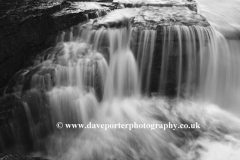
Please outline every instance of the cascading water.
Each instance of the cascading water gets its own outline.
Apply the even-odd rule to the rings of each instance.
[[[208,20],[212,27],[214,28],[210,38],[213,37],[211,41],[212,46],[211,51],[213,53],[209,59],[210,63],[208,65],[209,68],[204,69],[209,71],[207,71],[207,78],[205,82],[205,91],[201,93],[203,93],[204,97],[209,99],[211,97],[218,105],[239,115],[239,95],[240,97],[239,90],[239,66],[240,68],[239,61],[239,20],[238,16],[240,12],[237,6],[240,4],[238,0],[234,0],[229,3],[226,1],[219,1],[213,0],[210,4],[204,0],[197,0],[198,3],[201,9],[201,14],[207,17]]]
[[[140,81],[141,79],[140,85],[143,86],[143,92],[149,93],[150,83],[150,82],[152,67],[152,62],[153,54],[155,46],[156,36],[156,31],[154,30],[142,30],[144,31],[140,31],[140,38],[138,52],[137,56],[137,60],[139,67]],[[146,77],[148,78],[143,78]]]
[[[104,18],[71,28],[69,32],[62,32],[58,38],[56,46],[45,51],[39,59],[35,61],[35,66],[22,72],[21,79],[26,83],[18,87],[18,94],[25,101],[24,107],[28,116],[32,139],[36,150],[43,150],[44,155],[52,159],[156,159],[171,160],[176,159],[199,160],[215,159],[212,154],[216,152],[216,148],[223,150],[220,158],[225,159],[231,156],[239,158],[240,144],[239,138],[240,134],[239,118],[224,110],[238,111],[239,106],[240,73],[237,66],[240,64],[238,52],[240,48],[236,48],[238,43],[229,43],[220,32],[202,22],[198,25],[192,21],[187,24],[178,21],[173,25],[165,24],[158,27],[138,22],[144,18],[151,22],[155,21],[154,14],[160,10],[157,8],[144,6],[139,8],[128,8],[114,11]],[[131,130],[123,129],[111,129],[107,130],[95,129],[59,130],[54,126],[59,122],[70,124],[115,124],[119,123],[124,124],[165,124],[169,122],[177,124],[189,124],[197,122],[201,124],[201,129],[156,129],[152,130],[140,128]],[[187,13],[186,8],[179,8],[177,10]],[[169,93],[176,98],[165,98]],[[46,132],[47,137],[41,137],[43,131]],[[133,20],[133,16],[138,21],[137,26]],[[153,96],[149,96],[153,91],[158,93]],[[166,11],[172,11],[167,6]],[[193,14],[197,17],[201,20],[200,16]]]
[[[135,95],[139,93],[138,78],[138,74],[136,62],[133,55],[131,50],[130,49],[130,44],[131,28],[130,26],[125,28],[119,29],[112,29],[108,31],[109,37],[109,49],[110,55],[109,70],[106,82],[104,95],[104,99],[108,99],[113,96],[113,98],[116,97],[123,97],[128,96]]]
[[[191,27],[183,26],[172,26],[163,28],[164,35],[160,79],[159,92],[164,95],[164,91],[171,78],[171,68],[170,64],[172,59],[177,56],[177,68],[175,73],[177,78],[176,82],[177,93],[177,97],[185,96],[184,97],[201,99],[207,101],[218,104],[218,105],[227,110],[231,110],[239,114],[239,71],[235,68],[238,64],[237,62],[239,58],[237,54],[230,50],[229,44],[225,38],[211,27],[189,26]],[[173,46],[177,49],[172,50]]]

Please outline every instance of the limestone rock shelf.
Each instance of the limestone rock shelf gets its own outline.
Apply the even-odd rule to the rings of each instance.
[[[196,1],[192,0],[185,0],[181,1],[177,0],[142,0],[138,1],[134,0],[114,0],[113,3],[119,3],[123,5],[124,7],[131,8],[135,7],[150,6],[167,7],[174,7],[172,6],[184,7],[184,6],[189,8],[189,9],[193,11],[198,12],[198,9]]]
[[[94,21],[93,25],[97,28],[104,27],[122,27],[127,25],[129,20],[131,21],[133,27],[145,29],[157,29],[158,26],[171,26],[176,25],[193,26],[191,25],[203,26],[205,27],[210,25],[204,17],[196,12],[191,10],[188,7],[182,6],[164,7],[146,6],[142,6],[138,8],[129,8],[119,9],[112,12],[106,16],[102,18],[100,18]]]

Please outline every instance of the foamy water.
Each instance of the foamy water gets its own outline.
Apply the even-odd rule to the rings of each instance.
[[[170,122],[178,124],[199,122],[201,125],[201,129],[184,130],[180,129],[174,130],[169,129],[165,130],[161,129],[152,130],[146,129],[134,129],[130,131],[127,129],[110,129],[106,130],[98,129],[84,129],[81,134],[76,136],[73,140],[67,133],[65,136],[57,136],[53,138],[52,146],[49,146],[49,153],[52,159],[83,159],[106,159],[110,158],[127,159],[138,159],[142,158],[157,159],[184,159],[188,160],[199,159],[203,160],[208,159],[217,160],[218,158],[223,159],[236,159],[240,158],[239,154],[240,150],[240,143],[239,139],[240,133],[239,119],[224,111],[215,105],[202,102],[185,101],[169,102],[169,100],[157,97],[151,99],[147,98],[133,98],[115,99],[111,101],[103,101],[100,105],[95,118],[91,120],[92,123],[103,124],[112,124],[116,123],[129,124],[135,122],[139,124],[143,123],[156,124],[162,124]],[[62,147],[55,147],[56,145],[61,146],[62,143],[66,144]]]

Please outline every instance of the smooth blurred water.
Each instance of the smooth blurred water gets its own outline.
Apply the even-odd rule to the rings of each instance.
[[[201,14],[204,15],[216,31],[215,32],[216,38],[214,43],[216,48],[212,49],[215,51],[214,57],[215,61],[211,61],[216,64],[216,70],[208,74],[218,74],[219,76],[216,81],[220,82],[216,87],[215,100],[220,106],[224,106],[230,110],[234,113],[239,115],[240,102],[239,99],[240,94],[239,89],[240,84],[239,83],[239,74],[240,76],[239,69],[240,65],[239,60],[240,62],[239,54],[240,50],[239,45],[240,45],[239,36],[240,18],[239,20],[240,10],[239,8],[240,4],[239,0],[226,1],[222,0],[214,0],[210,2],[205,0],[196,0],[201,10]]]
[[[224,1],[226,0],[213,0],[210,2],[206,0],[197,0],[197,2],[200,8],[202,16],[203,14],[215,29],[216,29],[226,36],[229,37],[237,39],[239,38],[240,19],[239,18],[240,11],[239,4],[240,6],[240,1],[238,0]]]
[[[139,50],[136,60],[130,48],[131,24],[119,29],[113,28],[101,28],[97,31],[82,27],[80,36],[72,42],[64,42],[64,51],[58,59],[58,63],[63,66],[59,68],[60,73],[66,76],[56,76],[56,87],[49,92],[50,98],[51,113],[54,125],[57,121],[72,123],[115,124],[119,123],[128,124],[134,123],[163,124],[170,122],[178,124],[197,122],[201,124],[201,129],[184,130],[180,129],[174,130],[164,130],[134,129],[130,131],[125,129],[110,129],[106,131],[99,129],[84,129],[78,134],[70,134],[64,129],[60,135],[58,130],[50,137],[51,143],[47,148],[49,157],[55,159],[109,159],[113,158],[124,159],[190,159],[217,159],[216,154],[220,154],[220,158],[228,157],[239,158],[240,145],[239,140],[240,132],[239,119],[228,111],[238,111],[238,95],[233,98],[233,93],[238,91],[239,84],[239,74],[234,65],[238,65],[236,57],[232,57],[232,53],[226,40],[219,32],[210,27],[204,27],[194,26],[190,27],[182,26],[165,27],[164,34],[166,38],[163,45],[162,69],[160,74],[160,94],[165,86],[163,80],[167,81],[168,63],[173,55],[178,57],[176,73],[177,99],[168,99],[161,97],[146,97],[141,90],[141,85],[143,78],[147,88],[151,74],[144,74],[148,77],[142,77],[144,70],[151,70],[151,65],[154,44],[150,43],[154,41],[156,32],[149,30],[140,32],[140,40],[143,44],[139,46]],[[94,88],[94,73],[100,73],[103,98],[101,102],[97,100]],[[109,56],[104,55],[109,60],[105,62],[105,57],[97,54],[108,41]],[[172,33],[178,40],[174,43],[167,37]],[[94,63],[98,69],[99,64],[103,64],[100,70],[95,70]],[[176,47],[175,52],[167,52],[172,48]],[[80,68],[71,70],[72,65]],[[85,67],[90,68],[84,73]],[[74,47],[69,50],[69,45]],[[188,61],[183,61],[185,56]],[[148,63],[144,65],[146,58]],[[77,54],[76,60],[72,61]],[[80,60],[82,64],[76,63]],[[56,148],[62,144],[66,145]],[[88,61],[87,57],[92,57]],[[86,58],[82,59],[83,54]],[[62,69],[65,65],[66,69]],[[58,67],[56,73],[58,75]]]

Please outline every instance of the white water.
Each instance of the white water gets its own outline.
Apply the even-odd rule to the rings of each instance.
[[[229,93],[218,93],[224,90],[225,85],[238,85],[230,83],[224,78],[226,74],[230,74],[227,66],[223,66],[217,55],[221,55],[226,60],[225,56],[219,51],[228,51],[227,43],[221,35],[210,27],[182,27],[178,26],[172,27],[166,27],[165,34],[166,37],[172,32],[177,33],[177,51],[172,53],[176,56],[183,57],[183,53],[187,58],[187,65],[184,71],[183,58],[178,58],[177,65],[176,80],[178,101],[171,101],[160,97],[150,98],[141,96],[141,81],[145,78],[146,85],[145,89],[149,88],[148,84],[151,73],[147,72],[147,77],[142,77],[144,69],[150,71],[154,44],[149,43],[154,41],[156,32],[152,31],[144,31],[140,32],[140,40],[144,44],[139,46],[138,54],[136,61],[130,48],[131,26],[120,29],[106,29],[102,28],[96,31],[92,31],[88,28],[80,31],[84,38],[78,38],[73,42],[64,43],[64,51],[58,59],[58,63],[67,65],[67,71],[60,69],[60,73],[66,76],[56,76],[58,82],[55,88],[49,92],[50,96],[51,115],[53,116],[53,126],[58,120],[67,123],[88,123],[90,120],[92,123],[103,124],[121,123],[126,124],[137,122],[137,123],[162,124],[169,122],[178,124],[185,123],[193,123],[197,122],[201,124],[201,129],[193,131],[171,130],[166,130],[158,129],[153,131],[146,129],[136,129],[131,131],[122,129],[105,130],[97,129],[85,129],[76,135],[69,134],[70,131],[64,130],[62,135],[55,134],[51,139],[52,143],[48,148],[50,158],[55,159],[106,159],[110,158],[129,159],[139,159],[145,157],[152,159],[214,159],[228,157],[239,158],[240,144],[238,139],[240,128],[239,124],[240,120],[229,113],[220,109],[215,103],[228,110],[231,106],[224,106],[222,102],[226,102],[225,96]],[[92,73],[96,73],[100,72],[103,89],[103,100],[99,102],[94,91],[94,84],[83,82],[93,82],[94,80]],[[164,51],[162,56],[166,56],[162,61],[161,79],[169,80],[164,75],[168,67],[166,64],[171,57],[167,51],[174,46],[166,39]],[[84,55],[84,58],[80,56],[76,58],[82,61],[81,69],[76,72],[71,71],[71,63],[75,56],[75,52],[70,52],[67,46],[75,43],[79,44],[70,50],[75,51],[80,55]],[[109,41],[109,60],[108,64],[98,52],[102,47],[105,41]],[[95,70],[92,64],[94,60],[103,64],[99,71]],[[181,93],[195,101],[181,100]],[[149,63],[146,67],[143,64],[146,59],[146,52],[148,52]],[[81,72],[86,67],[90,67],[87,72]],[[84,81],[85,74],[90,74]],[[221,150],[221,156],[214,156],[220,152]],[[88,60],[87,57],[95,57],[99,58],[92,58]],[[86,45],[91,49],[85,49]],[[55,148],[63,144],[65,146]],[[81,73],[79,76],[72,76]],[[58,69],[55,74],[58,75]],[[87,39],[85,35],[89,35]],[[77,83],[74,83],[74,78]]]
[[[148,93],[150,89],[150,81],[152,69],[152,60],[154,52],[155,45],[156,39],[156,31],[154,30],[142,30],[144,31],[140,31],[140,36],[138,52],[137,57],[137,62],[139,66],[140,81],[139,85],[143,86],[142,92]],[[146,77],[148,78],[145,78]]]
[[[193,97],[217,104],[226,110],[230,110],[234,113],[239,115],[240,107],[240,92],[239,94],[240,86],[240,73],[238,68],[240,67],[239,62],[239,57],[238,53],[239,49],[237,45],[238,42],[233,42],[229,43],[223,36],[222,34],[214,30],[210,27],[198,27],[200,26],[182,27],[175,26],[169,28],[167,27],[163,29],[165,33],[164,38],[161,73],[160,80],[160,93],[164,93],[166,82],[169,81],[168,74],[175,74],[173,73],[169,73],[169,62],[174,56],[179,55],[177,73],[177,96],[181,97],[182,94],[186,97]],[[172,36],[177,33],[178,37],[178,41],[174,43],[168,38]],[[174,47],[178,44],[177,51],[168,51]],[[184,56],[186,60],[182,60]]]

